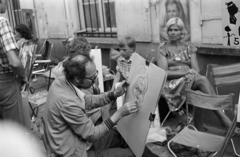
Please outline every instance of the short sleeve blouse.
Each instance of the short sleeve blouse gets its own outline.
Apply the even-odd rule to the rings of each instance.
[[[168,59],[176,61],[186,61],[191,59],[191,55],[197,51],[197,48],[195,46],[188,44],[184,43],[184,44],[183,48],[182,48],[178,50],[177,51],[170,48],[165,44],[167,43],[160,43],[159,48],[158,47],[160,54],[161,54],[167,58]]]

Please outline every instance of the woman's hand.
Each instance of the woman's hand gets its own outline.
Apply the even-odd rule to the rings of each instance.
[[[123,81],[123,83],[122,81],[114,91],[114,97],[116,98],[123,95],[126,91],[126,89],[128,85],[127,81]]]
[[[171,66],[170,65],[169,70],[174,71],[178,70],[187,71],[190,69],[189,66],[185,65],[180,65],[176,66]]]
[[[185,61],[179,60],[181,61],[176,61],[169,59],[168,60],[168,64],[169,68],[171,66],[176,66],[180,65],[191,66],[191,61],[189,60]]]

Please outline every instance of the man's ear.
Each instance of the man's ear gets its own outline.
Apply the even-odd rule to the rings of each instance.
[[[84,80],[85,79],[77,76],[74,78],[74,81],[78,84],[82,83]]]
[[[74,82],[78,84],[80,83],[79,77],[75,76],[77,77],[74,77]]]

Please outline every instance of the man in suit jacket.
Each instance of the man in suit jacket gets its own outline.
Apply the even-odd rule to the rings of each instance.
[[[106,105],[124,93],[126,89],[126,83],[122,82],[119,88],[114,91],[97,95],[86,95],[79,89],[87,89],[95,82],[98,72],[94,63],[88,55],[77,55],[63,64],[65,76],[62,76],[56,79],[52,84],[50,88],[46,104],[45,114],[46,130],[46,135],[49,141],[52,150],[57,156],[72,157],[76,156],[87,157],[95,156],[97,154],[101,156],[114,156],[113,151],[115,155],[130,156],[134,156],[134,155],[117,131],[113,128],[121,118],[137,111],[139,106],[134,102],[129,102],[124,105],[109,118],[99,125],[95,126],[91,119],[86,114],[86,110],[88,110]]]

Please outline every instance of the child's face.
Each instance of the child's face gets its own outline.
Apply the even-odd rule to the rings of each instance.
[[[20,33],[15,30],[15,39],[18,40],[22,38]]]
[[[123,57],[126,59],[129,59],[132,53],[133,53],[133,49],[131,48],[126,44],[125,43],[124,47],[121,47],[119,48],[122,56]]]

